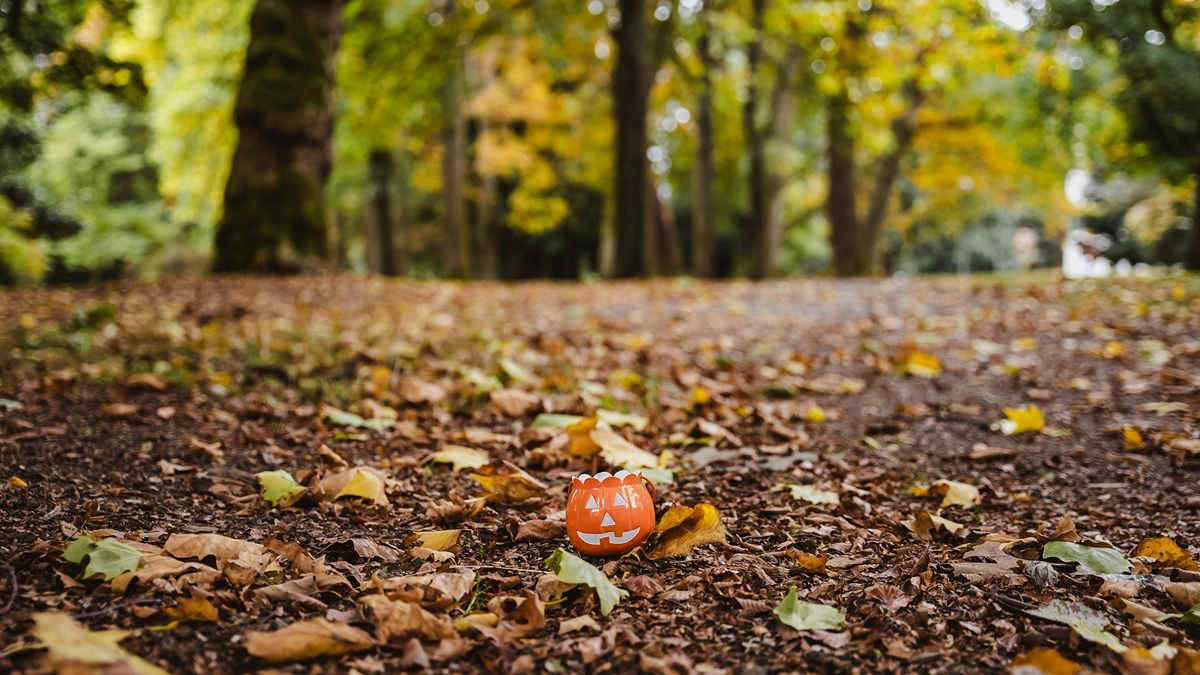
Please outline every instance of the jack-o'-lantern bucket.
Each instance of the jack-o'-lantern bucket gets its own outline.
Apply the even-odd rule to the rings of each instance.
[[[653,484],[639,473],[621,469],[617,473],[601,472],[594,475],[582,474],[573,478],[569,487],[566,511],[566,527],[571,544],[580,552],[593,555],[620,555],[636,547],[648,536],[655,526],[655,514],[653,500],[655,494]]]

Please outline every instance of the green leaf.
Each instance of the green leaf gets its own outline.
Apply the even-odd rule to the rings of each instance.
[[[1200,603],[1198,603],[1180,616],[1181,623],[1192,625],[1200,625]]]
[[[77,564],[81,564],[86,556],[96,547],[95,543],[90,537],[84,536],[80,536],[70,543],[63,552],[62,557],[68,561]]]
[[[547,413],[542,413],[537,415],[531,424],[531,428],[565,428],[580,421],[585,418],[575,415]]]
[[[89,560],[83,574],[84,579],[100,574],[106,581],[110,581],[121,574],[137,570],[141,554],[136,550],[113,537],[108,537],[95,544],[87,554]],[[78,554],[76,549],[72,554]]]
[[[845,616],[838,608],[826,605],[804,602],[798,600],[795,586],[792,586],[781,602],[773,611],[779,618],[781,622],[797,630],[837,630],[845,626]]]
[[[1025,611],[1030,615],[1067,625],[1083,638],[1106,646],[1119,653],[1128,650],[1117,637],[1104,630],[1109,621],[1107,616],[1100,612],[1080,603],[1056,599],[1039,608]]]
[[[1091,547],[1069,542],[1053,541],[1044,545],[1043,552],[1043,558],[1054,558],[1068,562],[1074,562],[1078,564],[1080,569],[1095,574],[1123,574],[1131,570],[1131,563],[1117,550],[1110,548]]]
[[[674,484],[674,471],[669,469],[661,468],[639,467],[632,468],[626,467],[629,470],[638,472],[653,483],[661,485],[670,484]]]
[[[612,584],[603,571],[559,547],[546,561],[547,566],[553,571],[561,582],[571,584],[585,584],[594,589],[600,602],[601,615],[607,616],[621,599],[629,595],[627,591]]]
[[[292,505],[307,489],[298,484],[289,472],[282,470],[271,471],[258,473],[257,477],[261,485],[263,499],[275,506],[286,507]]]
[[[800,485],[790,484],[789,486],[792,498],[806,501],[816,504],[839,504],[839,495],[835,492],[822,490],[813,485]]]
[[[388,428],[395,424],[395,420],[380,418],[367,420],[358,415],[326,405],[322,408],[322,415],[333,424],[378,430]]]
[[[503,358],[499,360],[499,365],[504,374],[508,376],[511,380],[523,383],[530,383],[536,380],[536,377],[528,370],[510,358]]]

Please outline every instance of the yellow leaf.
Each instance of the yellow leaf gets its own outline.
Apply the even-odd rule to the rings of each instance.
[[[1169,566],[1187,570],[1200,571],[1200,567],[1188,551],[1182,549],[1172,539],[1165,537],[1143,539],[1133,551],[1133,556],[1152,558]]]
[[[431,461],[452,464],[453,471],[459,471],[465,468],[473,469],[481,467],[489,463],[490,459],[488,453],[482,450],[452,444],[444,446],[437,452],[432,455]]]
[[[346,497],[360,497],[379,504],[389,504],[384,488],[383,478],[374,471],[366,467],[357,467],[349,470],[354,473],[338,493],[334,496],[334,500]]]
[[[91,631],[78,623],[69,614],[56,612],[45,612],[33,614],[35,624],[30,633],[49,649],[48,660],[51,672],[121,672],[139,675],[167,675],[166,671],[149,662],[127,652],[117,644],[130,633],[120,630]]]
[[[1126,451],[1137,450],[1144,448],[1144,441],[1140,432],[1137,428],[1129,426],[1125,426],[1122,431],[1124,442],[1124,447]]]
[[[1125,353],[1124,345],[1121,342],[1113,340],[1106,343],[1102,352],[1102,356],[1107,359],[1115,359],[1123,357]]]
[[[449,530],[442,530],[422,532],[416,532],[410,537],[408,543],[412,543],[419,541],[422,547],[435,551],[446,551],[457,546],[461,533],[461,529],[453,529]]]
[[[590,433],[590,437],[601,449],[600,454],[602,458],[612,466],[625,468],[656,467],[659,458],[653,454],[639,448],[631,443],[611,429],[597,428]]]
[[[327,655],[338,655],[368,649],[375,645],[371,636],[358,628],[324,619],[312,619],[294,623],[279,630],[269,632],[246,631],[244,644],[246,649],[251,655],[273,663],[296,661]]]
[[[9,486],[20,489],[28,487],[28,482],[17,476],[13,476],[8,479]]]
[[[217,610],[208,599],[197,596],[180,601],[177,607],[166,608],[165,612],[168,616],[179,621],[194,621],[215,623],[219,621],[219,615]]]
[[[824,410],[818,406],[814,405],[809,407],[805,413],[804,418],[807,421],[815,423],[823,423],[826,419],[826,414]]]
[[[663,450],[659,455],[657,465],[660,468],[665,468],[677,464],[678,460],[677,456],[671,450]]]
[[[793,549],[788,549],[787,553],[797,564],[801,568],[814,573],[821,573],[825,571],[828,559],[826,556],[814,555],[797,551]]]
[[[937,496],[943,496],[943,500],[939,508],[955,505],[970,507],[979,503],[981,498],[978,489],[971,485],[955,481],[939,480],[930,486],[928,493]]]
[[[710,392],[705,388],[701,386],[695,386],[692,391],[691,396],[692,403],[698,405],[704,405],[710,402],[711,396]]]
[[[1023,408],[1003,408],[1007,419],[1001,422],[1001,430],[1007,435],[1030,432],[1039,432],[1044,429],[1045,423],[1042,411],[1034,404]]]
[[[1081,665],[1065,658],[1053,648],[1035,648],[1016,658],[1011,664],[1013,672],[1027,672],[1031,675],[1076,675],[1084,669]]]
[[[662,534],[657,543],[649,554],[649,558],[654,559],[687,555],[696,547],[703,544],[725,542],[725,529],[718,510],[711,504],[704,503],[692,508],[680,521],[681,511],[672,516],[671,511],[688,507],[673,507],[663,518],[656,530]]]
[[[485,491],[484,498],[489,501],[497,501],[511,503],[517,503],[541,496],[548,487],[517,467],[507,463],[500,466],[484,466],[479,473],[472,473],[468,475],[478,482]]]
[[[580,457],[591,457],[602,450],[599,445],[591,439],[590,434],[596,427],[597,421],[596,417],[587,417],[565,427],[569,437],[568,454]]]
[[[942,368],[938,358],[930,354],[918,351],[908,351],[898,366],[898,373],[927,378],[934,378],[941,374]]]

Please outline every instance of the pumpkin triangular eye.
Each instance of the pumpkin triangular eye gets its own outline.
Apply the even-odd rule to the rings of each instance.
[[[585,506],[586,509],[593,510],[599,509],[599,505],[597,500],[594,495],[590,495]]]
[[[618,493],[615,497],[612,503],[613,506],[626,506],[627,502],[623,495]]]

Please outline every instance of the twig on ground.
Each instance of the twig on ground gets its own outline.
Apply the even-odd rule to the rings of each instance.
[[[542,574],[548,572],[548,570],[542,570],[523,568],[492,565],[488,565],[459,565],[459,567],[470,569],[487,569],[535,574]]]
[[[0,611],[0,615],[6,614],[11,608],[14,603],[17,596],[18,582],[15,570],[11,564],[3,563],[3,567],[7,570],[9,574],[11,587],[8,601]]]

